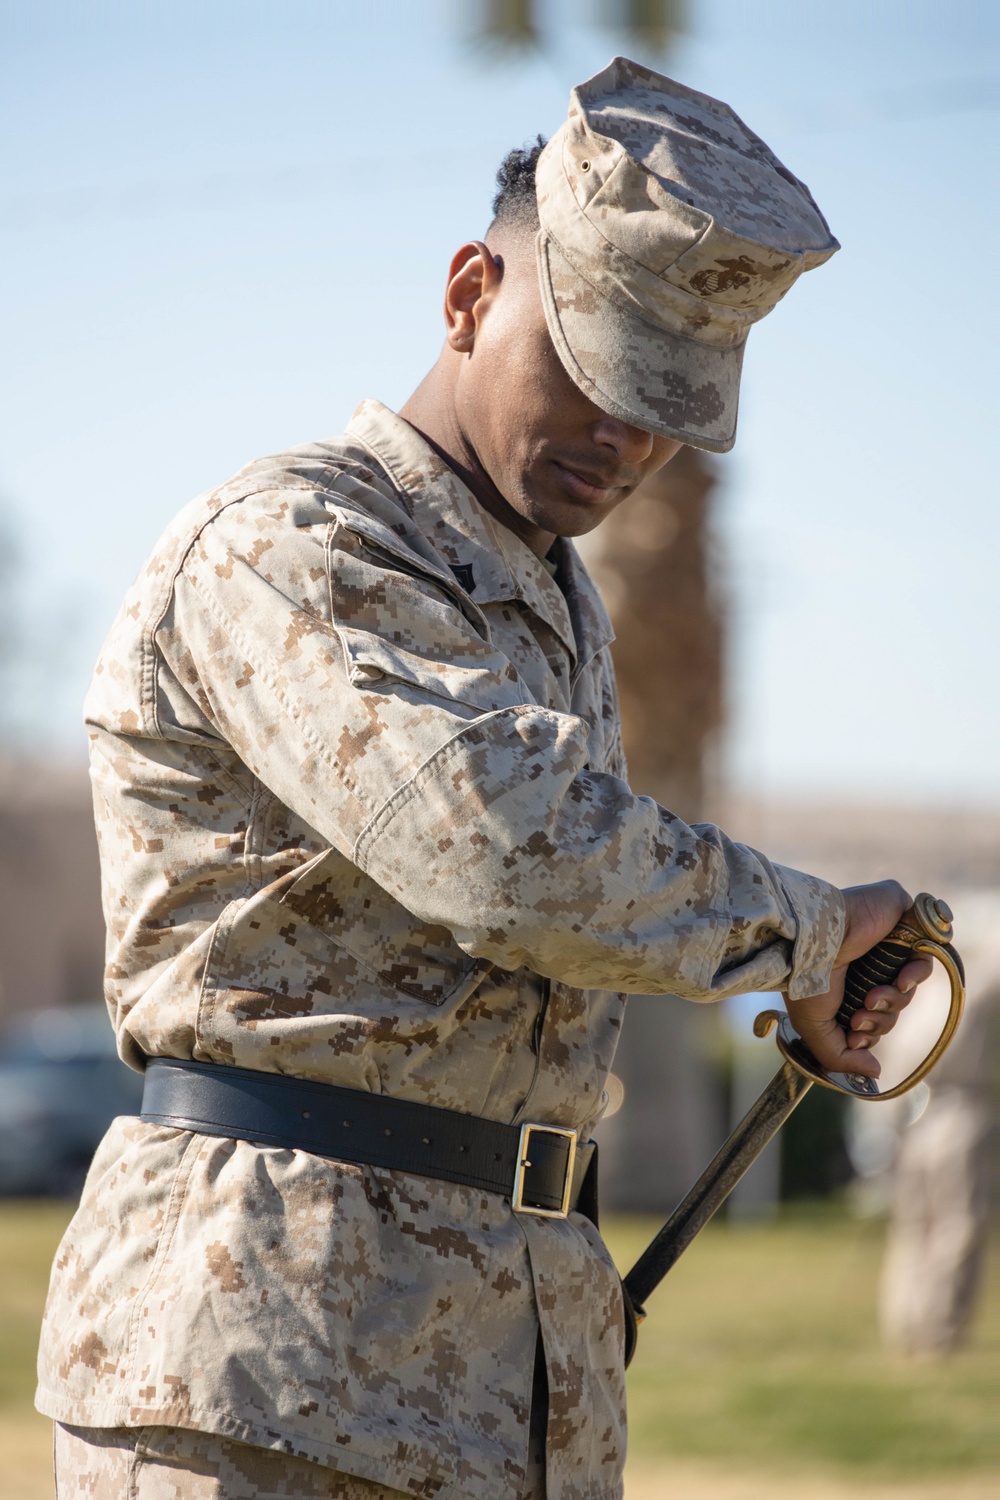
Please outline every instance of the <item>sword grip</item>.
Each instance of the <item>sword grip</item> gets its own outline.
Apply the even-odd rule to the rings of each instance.
[[[870,950],[849,965],[845,979],[845,994],[836,1019],[845,1030],[850,1030],[852,1017],[863,1007],[866,996],[877,985],[892,985],[904,966],[913,958],[916,945],[931,940],[939,944],[948,944],[952,936],[952,914],[946,903],[922,892],[890,933]]]

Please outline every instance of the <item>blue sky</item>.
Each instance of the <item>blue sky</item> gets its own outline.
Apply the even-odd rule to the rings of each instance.
[[[101,638],[122,593],[173,511],[257,454],[339,431],[363,394],[400,404],[437,353],[443,274],[453,248],[485,228],[496,162],[512,144],[559,126],[571,87],[629,44],[596,21],[597,5],[541,4],[542,46],[534,55],[497,55],[473,42],[468,4],[205,0],[0,3],[4,158],[0,164],[0,245],[5,271],[0,333],[0,522],[17,545],[18,569],[5,586],[21,621],[22,667],[8,691],[9,714],[59,754],[83,753],[78,706]],[[1000,802],[1000,685],[996,575],[1000,538],[993,448],[997,422],[997,72],[1000,7],[965,5],[688,2],[688,29],[661,66],[687,83],[725,98],[811,188],[845,248],[829,265],[807,277],[749,340],[738,447],[725,461],[717,522],[724,583],[732,603],[726,769],[736,785],[782,794]]]

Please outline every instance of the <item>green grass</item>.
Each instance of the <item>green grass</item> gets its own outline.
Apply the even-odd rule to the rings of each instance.
[[[22,1202],[0,1200],[0,1422],[0,1492],[6,1500],[41,1500],[52,1495],[51,1464],[51,1424],[34,1411],[35,1362],[39,1327],[53,1254],[72,1212],[71,1206],[58,1201]]]
[[[871,1482],[993,1472],[1000,1492],[1000,1315],[996,1257],[968,1347],[946,1359],[922,1364],[903,1361],[879,1349],[875,1310],[882,1227],[809,1210],[786,1214],[777,1224],[762,1226],[709,1225],[652,1298],[630,1375],[630,1455],[642,1464],[666,1457],[710,1460],[715,1465],[818,1472]],[[608,1240],[620,1266],[627,1270],[656,1225],[621,1219],[607,1227]]]
[[[4,1356],[0,1364],[0,1410],[30,1406],[34,1388],[35,1368],[39,1324],[55,1248],[70,1218],[72,1209],[60,1201],[22,1202],[0,1201],[0,1341]]]
[[[882,1236],[880,1225],[854,1222],[831,1210],[789,1212],[777,1224],[753,1227],[708,1226],[653,1297],[629,1378],[631,1419],[630,1463],[647,1472],[664,1463],[708,1465],[713,1473],[842,1477],[848,1492],[864,1494],[866,1486],[939,1478],[943,1497],[964,1477],[994,1478],[1000,1495],[1000,1299],[997,1256],[969,1343],[959,1354],[931,1364],[907,1364],[880,1351],[875,1326],[875,1295]],[[0,1491],[6,1500],[38,1500],[51,1495],[49,1423],[32,1412],[35,1348],[51,1257],[71,1211],[65,1204],[0,1202]],[[618,1264],[626,1270],[657,1225],[651,1221],[618,1219],[604,1226]],[[668,1488],[671,1495],[709,1495],[711,1487],[693,1481],[691,1489]]]

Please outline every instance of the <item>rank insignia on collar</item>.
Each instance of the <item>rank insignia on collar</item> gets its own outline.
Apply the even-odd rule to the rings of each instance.
[[[451,569],[463,590],[470,594],[475,591],[475,585],[473,565],[469,564],[449,564]]]

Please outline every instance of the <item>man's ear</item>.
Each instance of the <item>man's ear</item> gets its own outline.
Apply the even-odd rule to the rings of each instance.
[[[471,354],[480,316],[503,278],[503,260],[492,254],[483,242],[468,242],[459,249],[451,262],[444,306],[447,345],[455,351],[464,354]]]

